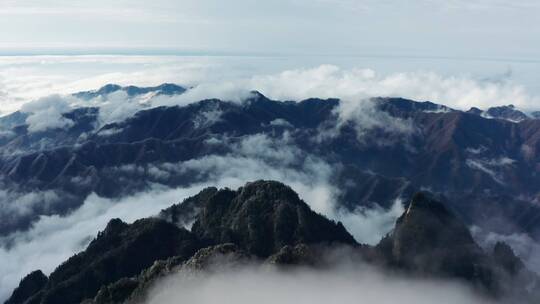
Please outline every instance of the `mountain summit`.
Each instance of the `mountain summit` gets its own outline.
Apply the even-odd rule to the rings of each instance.
[[[336,223],[312,211],[289,186],[273,181],[255,181],[236,190],[208,188],[178,204],[162,211],[157,218],[140,219],[131,225],[116,219],[110,221],[105,230],[98,235],[83,252],[77,254],[58,267],[47,279],[39,270],[24,278],[6,304],[31,303],[51,304],[62,303],[138,303],[153,285],[160,283],[158,279],[180,272],[206,271],[211,264],[219,263],[280,265],[284,267],[291,265],[327,266],[327,257],[335,251],[349,253],[347,259],[359,263],[374,263],[387,269],[416,276],[464,280],[485,294],[500,298],[515,294],[525,301],[529,301],[531,295],[537,295],[540,282],[537,276],[528,271],[507,245],[499,243],[492,254],[484,252],[474,241],[465,225],[450,211],[427,193],[415,193],[406,210],[397,221],[394,230],[375,247],[360,246],[340,223]],[[182,227],[190,217],[196,220],[190,232]]]

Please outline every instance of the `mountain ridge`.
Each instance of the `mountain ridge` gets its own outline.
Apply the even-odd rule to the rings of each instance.
[[[179,222],[167,222],[174,218],[166,216],[178,207],[172,207],[163,211],[158,218],[141,219],[129,225],[117,219],[111,220],[107,226],[87,248],[58,267],[49,277],[41,290],[22,288],[34,280],[25,278],[8,303],[65,303],[67,298],[72,303],[136,303],[145,297],[149,288],[165,276],[184,271],[206,271],[214,263],[218,272],[230,262],[239,266],[259,261],[268,265],[324,267],[325,251],[346,247],[350,255],[361,258],[357,263],[373,263],[387,269],[403,271],[409,275],[427,275],[434,278],[447,278],[463,280],[481,292],[497,298],[520,294],[524,300],[530,301],[529,296],[538,296],[540,281],[537,276],[527,271],[509,247],[504,244],[497,245],[492,256],[478,247],[464,224],[441,204],[424,193],[414,195],[407,209],[397,221],[394,230],[375,247],[358,244],[351,236],[340,237],[340,225],[316,214],[286,185],[271,181],[257,181],[235,190],[209,188],[183,202],[192,204],[195,200],[201,209],[197,216],[198,224],[194,225],[191,232],[178,227]],[[291,218],[291,214],[275,211],[265,220],[265,212],[249,215],[247,221],[251,221],[252,229],[260,230],[268,220],[274,228],[284,224],[290,231],[299,225],[305,225],[304,231],[316,231],[317,238],[306,238],[297,233],[275,234],[273,238],[270,232],[249,232],[241,224],[235,228],[220,224],[246,220],[244,208],[254,204],[267,210],[280,210],[289,206],[304,206],[318,221]],[[255,238],[247,242],[242,238],[229,237],[231,230],[237,229]],[[324,235],[326,229],[321,230],[321,225],[328,225],[338,228],[330,239]],[[265,250],[265,242],[276,237],[279,245]],[[522,283],[525,279],[536,286],[527,292]],[[162,254],[155,254],[155,248],[170,248]],[[132,249],[147,252],[141,256],[135,253]],[[181,243],[180,251],[171,250]],[[42,276],[37,276],[36,282],[42,281]],[[26,297],[20,296],[28,289]],[[110,260],[117,264],[112,268]]]
[[[186,186],[202,181],[190,174],[168,172],[170,179],[159,179],[149,175],[139,176],[123,172],[122,167],[133,166],[145,172],[156,166],[195,160],[210,156],[225,156],[233,153],[231,146],[241,144],[247,137],[263,135],[272,140],[281,140],[286,136],[290,145],[300,150],[308,156],[318,158],[332,166],[334,171],[331,182],[349,180],[355,187],[345,187],[340,204],[352,210],[360,206],[379,205],[387,209],[396,196],[390,198],[381,191],[371,191],[376,184],[384,184],[386,189],[395,189],[396,195],[409,195],[415,190],[426,188],[444,195],[460,214],[475,224],[489,223],[493,217],[510,223],[504,226],[488,224],[488,228],[503,233],[525,232],[538,239],[540,232],[530,214],[540,215],[540,208],[534,202],[540,199],[540,189],[534,185],[540,184],[540,119],[528,119],[518,122],[485,118],[480,115],[463,112],[429,102],[419,102],[398,98],[377,98],[373,100],[377,112],[395,121],[412,124],[414,132],[405,136],[378,126],[361,129],[361,141],[354,119],[341,124],[337,118],[340,100],[314,98],[297,102],[272,100],[257,92],[241,103],[210,99],[183,106],[161,107],[143,110],[126,120],[105,125],[98,130],[93,130],[100,109],[94,108],[77,109],[64,115],[75,122],[69,129],[30,133],[25,127],[17,126],[9,139],[0,139],[0,146],[4,152],[0,157],[0,181],[8,188],[13,188],[23,193],[37,189],[42,191],[53,190],[63,195],[66,203],[49,212],[64,214],[77,208],[91,192],[106,197],[119,197],[145,189],[156,183],[171,187]],[[0,234],[28,227],[43,211],[36,207],[36,213],[11,224],[0,225]],[[482,207],[494,201],[498,206],[487,209]],[[126,181],[121,185],[117,184],[122,178]],[[325,134],[335,134],[329,137],[320,137]]]

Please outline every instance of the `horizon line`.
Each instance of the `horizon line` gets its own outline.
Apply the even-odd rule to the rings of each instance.
[[[405,54],[396,54],[388,53],[384,54],[364,53],[310,53],[288,52],[273,52],[241,51],[233,50],[229,51],[211,50],[186,50],[171,48],[62,48],[37,48],[33,49],[27,48],[0,48],[0,57],[30,57],[93,56],[161,56],[184,57],[294,57],[324,57],[367,58],[406,59],[456,60],[459,61],[486,61],[532,63],[540,63],[540,58],[525,57],[497,56],[471,56],[449,55]]]

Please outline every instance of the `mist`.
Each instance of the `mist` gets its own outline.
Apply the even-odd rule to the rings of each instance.
[[[430,304],[434,303],[445,304],[473,304],[490,303],[459,283],[433,280],[424,280],[395,276],[391,277],[373,268],[359,264],[343,263],[330,269],[317,270],[304,268],[285,270],[259,266],[242,266],[229,269],[203,273],[181,272],[157,282],[156,286],[149,294],[146,304],[189,303],[211,304],[216,303],[252,303],[269,304],[280,303],[284,304],[307,303],[319,304],[338,303],[399,303]]]
[[[528,269],[537,273],[540,274],[540,244],[534,240],[531,236],[525,233],[516,233],[504,235],[489,231],[484,230],[477,226],[473,226],[470,230],[477,243],[481,245],[486,251],[491,251],[497,242],[504,242],[510,246],[518,257],[522,260]]]
[[[108,199],[92,194],[87,198],[82,206],[66,216],[41,216],[28,231],[17,232],[0,239],[0,270],[0,301],[6,298],[24,276],[34,270],[40,269],[47,275],[61,263],[72,255],[84,249],[99,231],[103,230],[110,219],[119,218],[127,222],[132,222],[137,219],[156,215],[160,210],[175,204],[209,186],[237,188],[249,181],[268,179],[280,181],[290,186],[314,210],[332,219],[341,221],[359,243],[375,244],[392,229],[395,220],[402,212],[402,204],[398,199],[390,210],[361,208],[352,213],[337,208],[337,199],[340,193],[339,188],[331,182],[334,168],[322,160],[306,154],[290,143],[287,136],[272,139],[264,135],[259,135],[249,136],[238,143],[230,145],[232,153],[221,156],[214,155],[175,164],[159,164],[140,171],[135,165],[129,168],[132,175],[139,171],[160,177],[178,173],[195,172],[201,182],[184,187],[172,188],[155,183],[148,190],[136,193],[120,199]],[[117,168],[117,170],[127,170],[127,168]]]
[[[117,200],[106,199],[93,194],[89,196],[81,207],[67,216],[43,216],[34,224],[30,230],[13,233],[0,239],[0,298],[0,302],[6,299],[24,276],[35,270],[40,269],[47,275],[64,261],[74,254],[84,249],[99,231],[103,230],[111,218],[119,218],[129,223],[139,219],[157,214],[160,210],[180,201],[184,198],[195,194],[207,185],[194,185],[194,187],[173,189],[156,186],[150,191],[140,193]]]

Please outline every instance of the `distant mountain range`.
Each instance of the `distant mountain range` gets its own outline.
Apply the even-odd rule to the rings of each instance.
[[[32,212],[0,222],[0,235],[24,228],[43,214],[64,214],[78,207],[90,193],[113,198],[145,190],[155,184],[177,187],[207,181],[210,174],[189,166],[195,161],[210,157],[233,156],[246,140],[258,136],[280,143],[276,149],[295,148],[294,158],[279,164],[295,170],[308,160],[319,159],[331,168],[331,183],[340,185],[339,202],[344,209],[353,210],[360,206],[389,208],[397,197],[407,198],[418,190],[427,189],[436,194],[443,203],[467,223],[501,233],[526,233],[540,240],[540,120],[519,111],[512,106],[460,111],[430,102],[419,102],[398,98],[375,98],[371,100],[372,108],[366,109],[366,117],[343,120],[339,113],[341,101],[337,99],[309,99],[301,101],[274,101],[255,91],[243,103],[211,99],[194,102],[186,106],[159,107],[146,109],[125,120],[103,125],[98,124],[100,107],[79,107],[62,115],[72,122],[67,128],[30,132],[26,120],[29,114],[18,112],[0,118],[0,182],[4,188],[20,193],[53,190],[61,199],[59,203],[47,207],[33,206]],[[181,95],[188,89],[172,84],[146,88],[109,85],[95,91],[81,92],[73,95],[83,99],[90,99],[121,91],[130,96],[145,94]],[[362,119],[371,123],[364,127]]]
[[[76,97],[87,100],[98,97],[107,95],[112,93],[121,92],[125,92],[129,96],[134,96],[151,93],[158,95],[175,95],[184,93],[187,90],[184,87],[169,83],[165,83],[158,86],[150,87],[126,86],[124,87],[119,85],[113,84],[108,84],[95,91],[88,91],[80,92],[73,94]]]
[[[423,192],[416,193],[408,203],[408,207],[397,221],[393,230],[376,246],[359,245],[340,222],[336,223],[316,213],[290,188],[278,182],[268,181],[255,181],[236,190],[208,188],[181,203],[164,210],[157,217],[141,219],[129,225],[115,218],[97,236],[85,250],[73,256],[63,263],[48,277],[38,270],[23,279],[5,304],[38,303],[142,303],[147,297],[150,290],[168,277],[183,273],[191,274],[206,271],[215,264],[222,267],[259,264],[287,269],[292,266],[312,267],[324,270],[332,267],[336,261],[329,258],[332,252],[339,252],[353,263],[366,263],[402,275],[434,279],[450,279],[467,284],[478,293],[493,299],[511,300],[521,303],[535,303],[540,295],[540,278],[526,268],[508,245],[499,242],[490,253],[482,250],[474,241],[466,225],[442,204]],[[192,218],[195,222],[190,230],[184,228],[185,218]],[[177,288],[169,283],[165,288]]]

